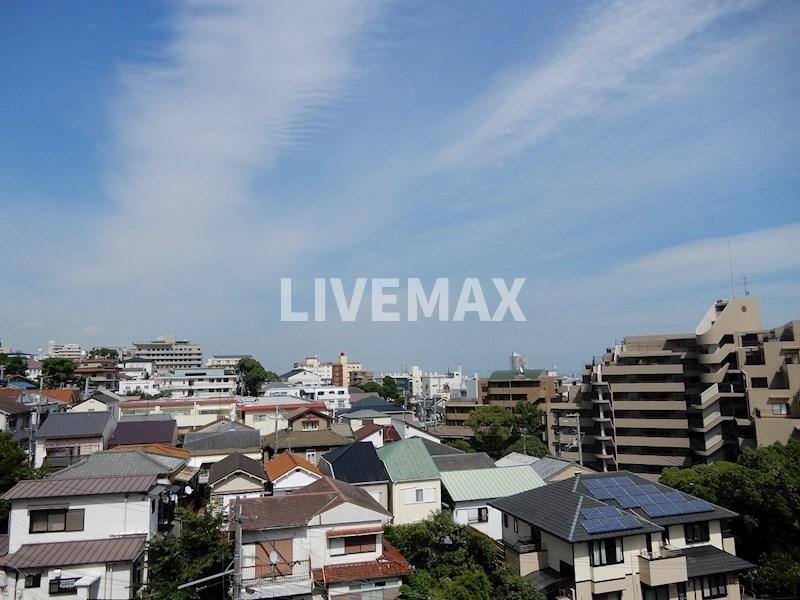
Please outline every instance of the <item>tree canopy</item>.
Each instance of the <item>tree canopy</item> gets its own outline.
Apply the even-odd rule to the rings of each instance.
[[[22,479],[37,479],[43,476],[43,472],[30,466],[27,460],[27,456],[21,447],[12,440],[12,434],[8,432],[0,432],[0,494],[4,493]],[[3,525],[8,512],[8,504],[0,500],[0,531],[5,531]]]
[[[505,565],[503,554],[493,540],[471,527],[454,523],[449,512],[440,512],[419,523],[386,527],[385,532],[387,538],[406,558],[416,568],[400,591],[407,597],[437,600],[544,600],[542,595],[513,572]]]
[[[59,388],[76,382],[75,370],[76,366],[72,360],[65,358],[53,357],[42,360],[42,373],[45,386],[51,388]]]
[[[147,542],[147,559],[148,575],[145,597],[176,600],[191,600],[219,598],[224,584],[223,578],[203,584],[203,589],[193,588],[178,590],[179,585],[222,572],[226,569],[230,561],[230,550],[221,533],[222,516],[208,509],[200,515],[186,509],[179,509],[177,515],[180,525],[180,535],[160,535]]]
[[[521,401],[512,409],[496,405],[485,405],[472,410],[464,424],[472,428],[476,434],[470,443],[476,450],[485,452],[496,457],[503,456],[513,451],[525,453],[536,456],[545,456],[547,449],[536,434],[542,429],[542,412],[528,401]]]
[[[236,371],[240,378],[242,386],[241,392],[250,396],[258,396],[262,385],[269,381],[276,381],[280,378],[273,372],[265,370],[259,361],[250,357],[246,357],[239,360]]]
[[[89,353],[89,357],[96,358],[110,358],[114,360],[119,360],[119,354],[118,350],[112,348],[104,347],[96,347],[91,349]]]
[[[5,377],[16,376],[14,375],[25,376],[27,369],[27,362],[23,357],[16,355],[10,356],[6,354],[0,354],[0,363],[4,368],[4,373]]]
[[[721,462],[684,469],[671,468],[665,470],[660,480],[664,484],[705,499],[739,513],[739,517],[733,520],[732,527],[737,543],[737,553],[758,565],[753,581],[757,595],[800,595],[800,441],[792,440],[787,445],[775,444],[771,446],[745,450],[735,463]]]

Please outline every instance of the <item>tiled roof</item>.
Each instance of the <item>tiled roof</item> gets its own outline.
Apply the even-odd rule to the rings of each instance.
[[[237,500],[242,509],[243,528],[247,530],[278,529],[305,526],[315,516],[327,510],[346,502],[389,516],[388,512],[367,492],[354,486],[324,476],[317,481],[290,494]]]
[[[503,467],[525,465],[531,465],[540,459],[537,457],[515,452],[511,452],[495,462],[496,467]]]
[[[348,444],[352,441],[329,430],[318,430],[316,431],[286,431],[278,433],[278,441],[276,446],[273,434],[266,438],[267,445],[274,450],[293,449],[334,447]]]
[[[547,480],[575,464],[570,461],[550,456],[545,456],[531,464],[531,467],[542,479]]]
[[[156,483],[157,479],[154,475],[144,475],[140,476],[129,476],[82,478],[69,479],[52,477],[39,480],[25,480],[18,483],[4,494],[0,498],[4,500],[26,499],[56,497],[129,493],[145,493]]]
[[[747,571],[755,567],[752,563],[710,545],[684,548],[678,552],[686,557],[688,578],[700,577],[713,574]]]
[[[224,478],[238,471],[244,472],[262,480],[266,481],[267,477],[261,462],[248,457],[237,452],[235,452],[210,466],[208,482],[211,485]]]
[[[484,469],[495,469],[495,463],[488,454],[481,452],[470,453],[446,455],[440,455],[432,457],[435,464],[440,472],[465,470]]]
[[[295,409],[286,416],[287,421],[290,423],[294,421],[304,415],[308,413],[314,414],[327,421],[331,421],[333,417],[320,409],[306,406]]]
[[[119,562],[132,562],[140,556],[144,549],[146,535],[132,535],[107,539],[35,544],[27,544],[20,547],[17,552],[0,558],[0,566],[6,566],[16,569],[40,568],[49,567],[60,567],[76,565],[105,564]]]
[[[191,457],[192,454],[190,450],[169,445],[152,443],[146,444],[132,444],[114,448],[112,451],[121,452],[137,450],[141,450],[149,454],[153,454],[187,459]]]
[[[501,498],[544,486],[544,481],[526,465],[515,467],[449,471],[441,473],[442,484],[454,502]]]
[[[89,437],[102,435],[110,420],[113,420],[113,415],[109,412],[67,412],[63,413],[51,413],[37,431],[35,437],[52,439],[76,437]]]
[[[171,456],[139,450],[122,451],[118,450],[96,452],[76,463],[50,476],[59,479],[67,478],[150,475],[163,476],[170,475],[186,463],[186,458]]]
[[[465,452],[447,445],[424,438],[421,438],[426,449],[431,456],[447,455],[464,454]]]
[[[200,430],[187,433],[184,440],[183,447],[189,449],[194,453],[218,450],[228,450],[261,448],[261,437],[258,430],[240,423],[223,420],[214,423]]]
[[[6,395],[9,397],[4,396],[0,396],[0,412],[8,414],[21,414],[31,412],[32,408],[21,403],[9,395]],[[5,391],[6,387],[2,389]]]
[[[321,470],[325,471],[327,475],[352,484],[377,483],[388,482],[389,476],[383,463],[378,456],[374,446],[371,442],[357,442],[349,445],[336,448],[326,453],[321,457],[319,465]]]
[[[318,468],[306,459],[299,455],[287,450],[275,456],[266,463],[266,472],[270,481],[274,481],[287,473],[296,469],[300,468],[317,475],[322,475]]]
[[[374,579],[388,577],[401,577],[411,573],[413,568],[397,549],[396,549],[383,537],[383,552],[381,556],[373,561],[328,566],[318,569],[313,569],[312,574],[315,581],[321,584],[328,584],[334,582],[341,582]]]
[[[122,420],[117,426],[109,445],[113,447],[123,445],[157,443],[170,445],[175,442],[177,437],[177,423],[173,420],[146,420],[142,421],[128,420]]]
[[[373,423],[368,423],[353,433],[353,437],[357,440],[362,440],[378,431],[382,431],[382,438],[384,442],[389,442],[398,441],[402,439],[396,429],[391,425],[381,425]]]
[[[378,455],[384,463],[392,481],[392,482],[439,479],[439,472],[431,457],[420,438],[413,437],[386,445],[377,450]]]

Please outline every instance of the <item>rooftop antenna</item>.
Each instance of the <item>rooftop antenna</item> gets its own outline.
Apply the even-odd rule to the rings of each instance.
[[[740,277],[740,278],[742,282],[743,292],[744,296],[746,297],[750,295],[749,285],[748,282],[748,278],[746,274],[745,274]]]
[[[731,244],[728,240],[728,248],[729,262],[730,274],[731,296],[732,299],[735,298],[734,277],[734,273],[732,255]]]

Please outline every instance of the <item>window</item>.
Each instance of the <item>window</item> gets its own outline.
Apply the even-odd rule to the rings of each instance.
[[[331,538],[328,543],[331,556],[336,556],[372,552],[376,550],[377,546],[375,534],[362,535],[339,538]]]
[[[308,461],[314,464],[316,464],[316,450],[306,450],[306,452],[305,456]]]
[[[697,523],[688,523],[684,525],[684,528],[686,543],[691,543],[706,542],[710,540],[708,522],[699,522]]]
[[[687,600],[686,589],[686,584],[683,582],[678,582],[677,585],[678,600]]]
[[[465,510],[467,514],[467,522],[470,523],[488,522],[488,507],[481,507],[479,508],[473,508]]]
[[[405,504],[426,503],[435,502],[435,488],[415,488],[413,489],[409,489],[405,491]]]
[[[30,520],[29,533],[36,533],[55,532],[70,531],[83,531],[84,525],[84,509],[75,509],[71,510],[63,509],[50,509],[46,510],[29,510],[29,516]]]
[[[41,573],[25,573],[24,586],[26,588],[37,588],[41,586]]]
[[[605,565],[618,564],[623,562],[622,542],[621,538],[609,538],[602,540],[594,541],[590,543],[590,557],[592,566],[601,566]]]
[[[754,388],[768,388],[768,382],[766,377],[752,377],[751,380],[751,386]]]
[[[319,429],[319,420],[303,420],[302,423],[302,431],[315,431]]]
[[[66,594],[77,594],[76,582],[81,578],[58,578],[49,580],[49,595]]]
[[[788,413],[788,404],[780,402],[771,404],[772,410],[772,414],[775,415],[786,416]]]
[[[516,533],[520,532],[519,531],[519,527],[518,520],[515,518],[513,522],[513,531]]]
[[[503,527],[507,529],[509,527],[508,516],[506,513],[503,513],[502,517],[502,521]]]
[[[702,596],[704,599],[711,598],[717,598],[727,596],[726,582],[726,578],[725,574],[717,574],[704,577],[702,579]]]
[[[643,600],[669,600],[670,597],[669,592],[669,586],[665,585],[653,587],[642,585],[642,594]]]

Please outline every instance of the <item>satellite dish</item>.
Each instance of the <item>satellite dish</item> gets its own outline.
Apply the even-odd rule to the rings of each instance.
[[[272,550],[269,555],[270,564],[273,565],[277,564],[278,560],[278,555],[276,551]]]

